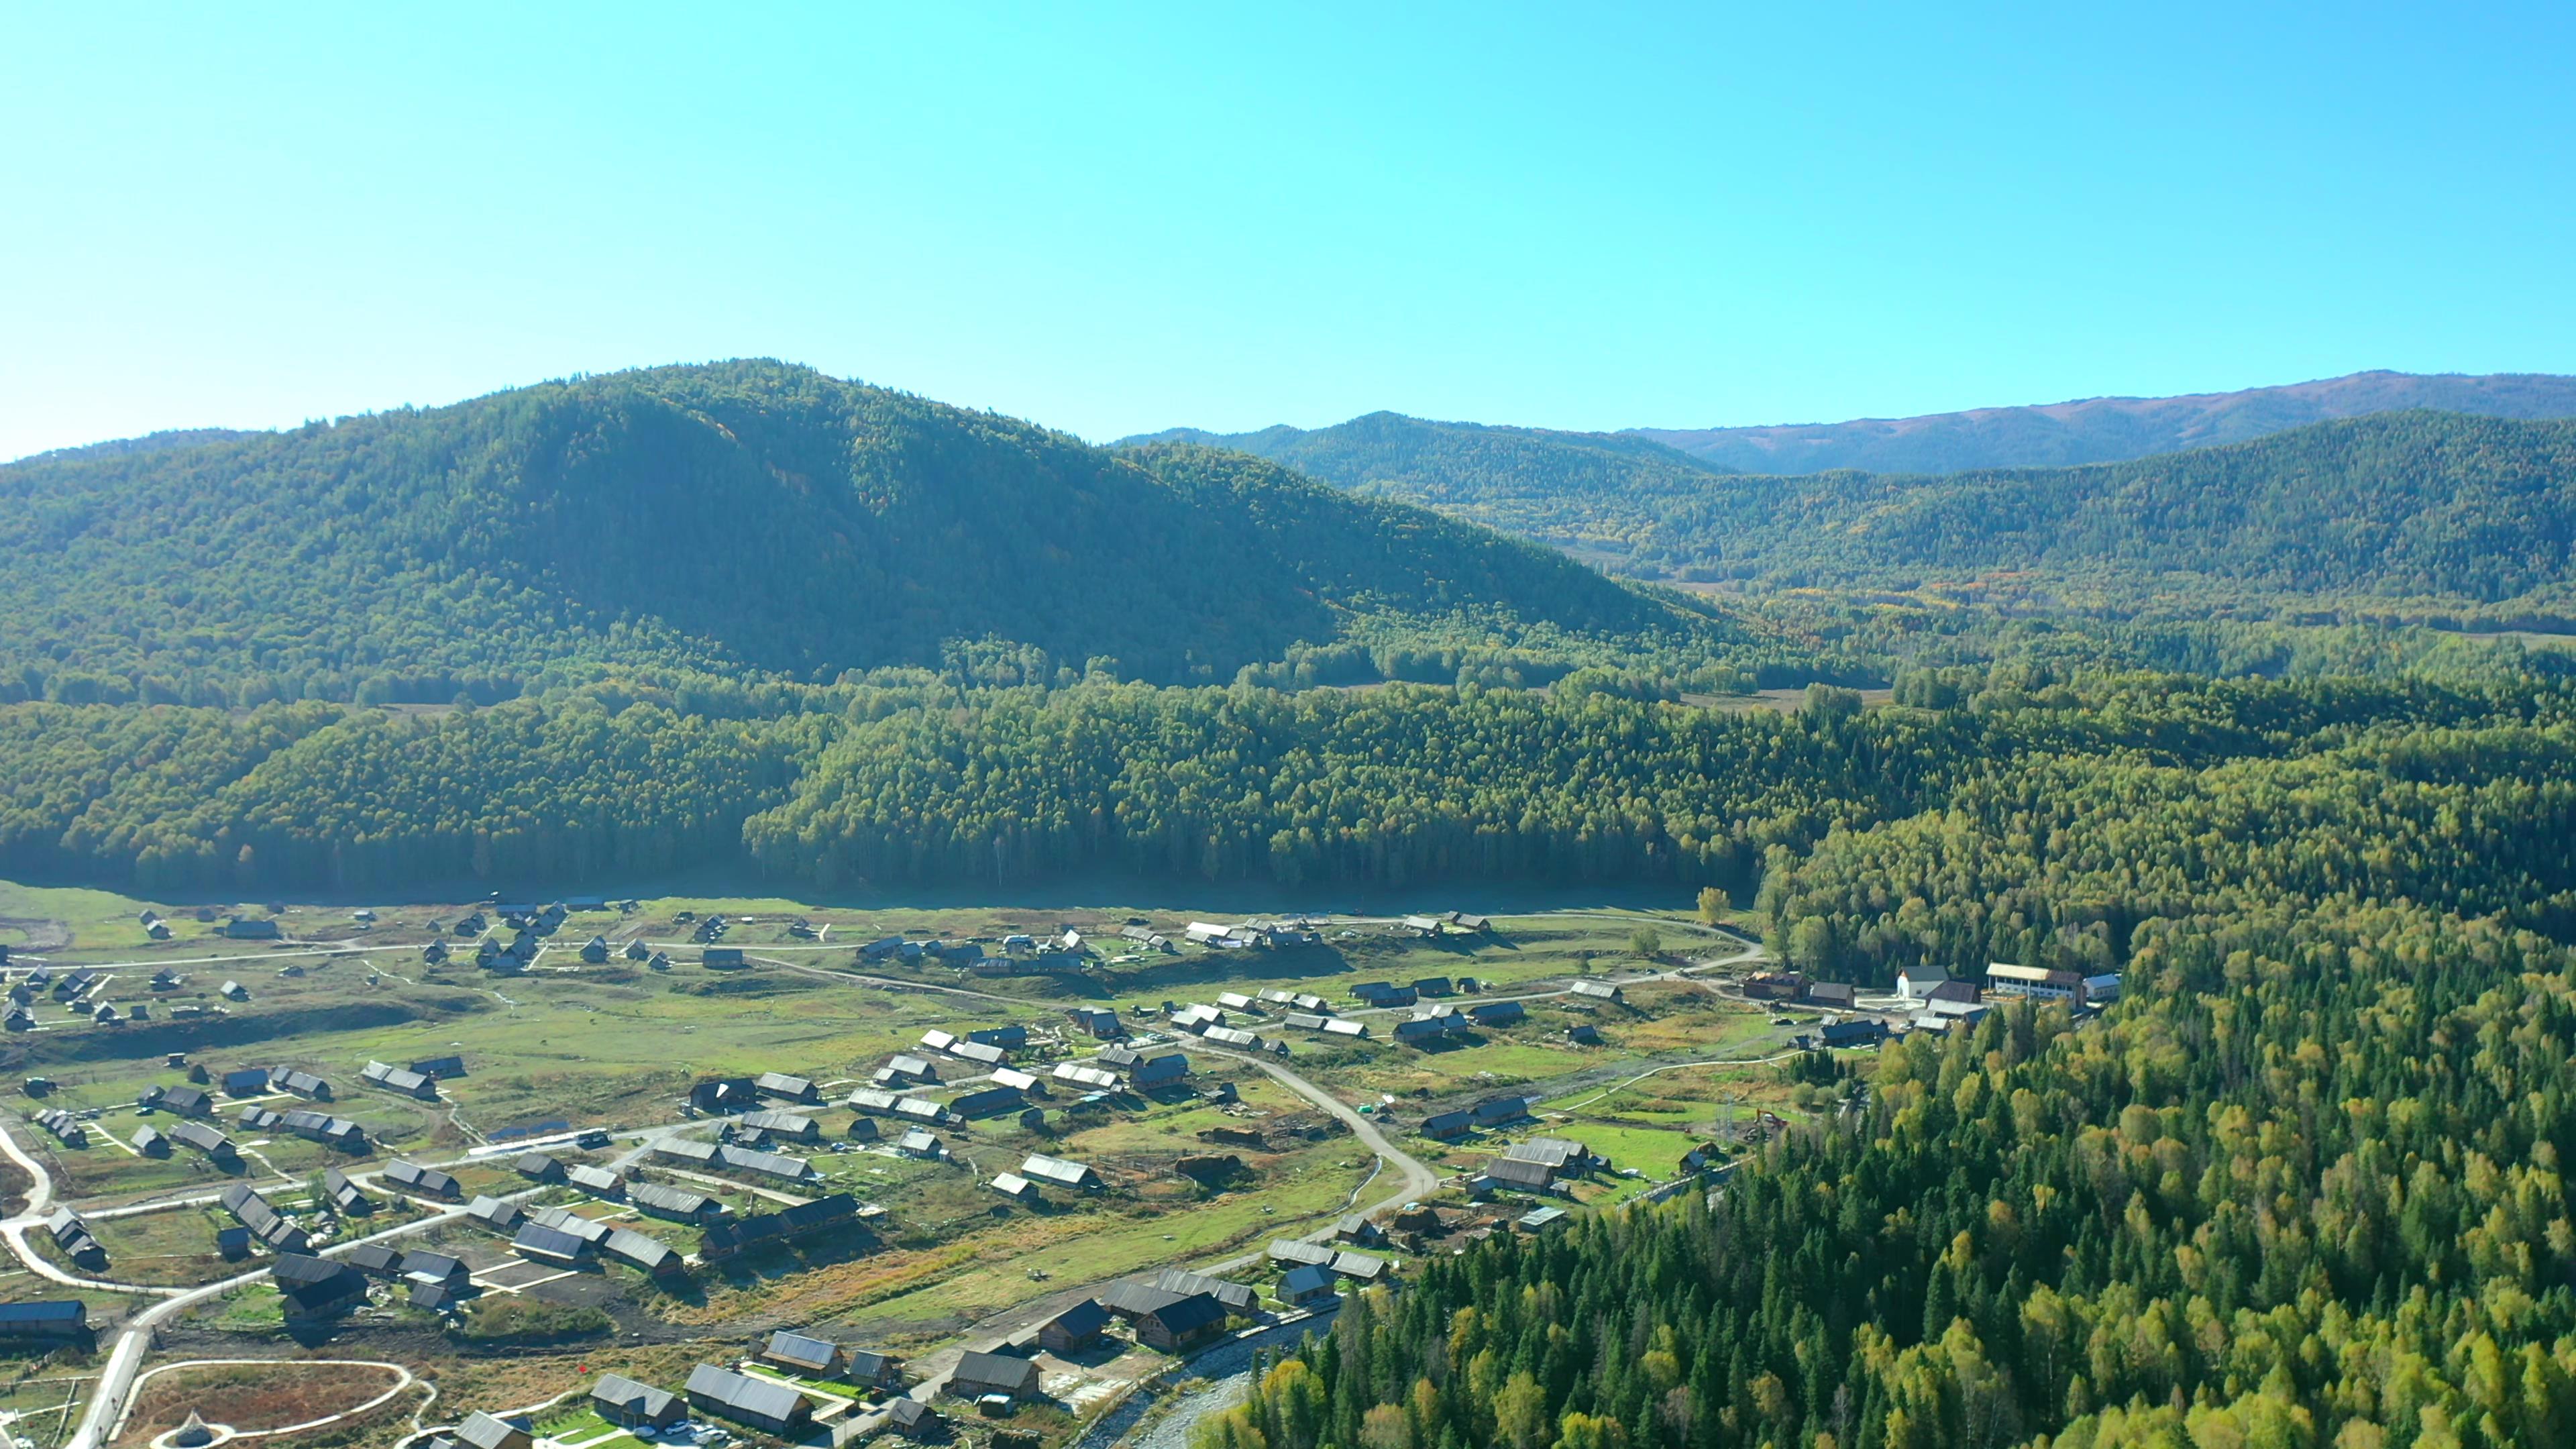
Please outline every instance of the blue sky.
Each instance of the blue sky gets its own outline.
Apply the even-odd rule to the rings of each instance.
[[[634,365],[766,354],[1103,438],[1164,426],[1324,425],[1369,410],[1585,429],[1823,420],[2096,395],[2227,389],[2359,370],[2576,371],[2576,7],[1665,7],[981,6],[649,7],[285,7],[50,7],[13,10],[0,59],[0,456],[177,425],[269,426]]]

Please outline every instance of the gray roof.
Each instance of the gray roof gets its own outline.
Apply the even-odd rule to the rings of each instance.
[[[1019,1171],[1029,1179],[1077,1187],[1097,1179],[1097,1173],[1087,1165],[1037,1154],[1029,1154]]]
[[[1505,1158],[1515,1161],[1543,1163],[1552,1168],[1560,1168],[1589,1156],[1588,1150],[1582,1144],[1566,1139],[1538,1136],[1526,1142],[1512,1145],[1503,1154]]]
[[[528,1222],[521,1225],[513,1239],[513,1247],[564,1258],[576,1258],[588,1251],[589,1245],[581,1239],[559,1229],[534,1222]]]
[[[649,1271],[659,1271],[673,1264],[679,1255],[670,1246],[642,1233],[627,1228],[611,1228],[602,1244],[603,1250],[621,1260]]]
[[[736,1373],[713,1365],[701,1364],[693,1368],[686,1382],[686,1391],[693,1396],[702,1396],[723,1406],[761,1418],[782,1421],[793,1417],[805,1403],[801,1394],[785,1385]]]
[[[1015,1393],[1034,1393],[1038,1386],[1039,1374],[1037,1365],[1031,1360],[979,1351],[969,1350],[962,1354],[952,1377],[954,1381],[999,1388]]]
[[[629,1187],[629,1197],[637,1205],[685,1215],[694,1215],[704,1212],[715,1200],[706,1195],[666,1185],[651,1183],[635,1183]]]
[[[820,1369],[830,1366],[839,1358],[839,1346],[823,1340],[783,1330],[771,1334],[763,1356],[782,1359],[793,1364]]]
[[[666,1391],[614,1373],[603,1373],[596,1382],[590,1396],[594,1400],[632,1412],[637,1412],[649,1419],[659,1418],[670,1411],[676,1396]]]
[[[758,1110],[743,1114],[738,1120],[741,1125],[758,1130],[802,1136],[818,1130],[815,1119],[807,1115],[769,1110]]]
[[[1294,1297],[1320,1290],[1331,1290],[1336,1281],[1336,1275],[1326,1266],[1315,1264],[1302,1264],[1288,1270],[1280,1279],[1280,1289],[1283,1296]]]
[[[592,1193],[612,1194],[624,1190],[624,1181],[618,1175],[605,1169],[586,1164],[577,1164],[566,1169],[567,1182]]]
[[[1206,1293],[1230,1311],[1249,1315],[1258,1308],[1258,1293],[1250,1287],[1179,1269],[1166,1269],[1153,1280],[1154,1287],[1165,1292],[1183,1295]]]
[[[1148,1312],[1174,1335],[1184,1335],[1212,1325],[1222,1324],[1228,1316],[1227,1309],[1207,1293],[1194,1293],[1179,1297]]]

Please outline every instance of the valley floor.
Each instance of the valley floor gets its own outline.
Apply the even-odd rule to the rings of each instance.
[[[1328,1241],[1351,1214],[1374,1215],[1368,1242],[1335,1244],[1403,1271],[1406,1260],[1502,1231],[1542,1204],[1594,1212],[1694,1178],[1783,1122],[1836,1101],[1781,1071],[1811,1013],[1781,1019],[1729,986],[1762,955],[1747,937],[1673,913],[1610,905],[1491,917],[1322,916],[1306,943],[1222,950],[1190,942],[1191,923],[1242,924],[1235,912],[973,906],[851,912],[774,899],[586,901],[529,933],[529,959],[476,966],[479,950],[518,938],[492,903],[364,907],[271,901],[216,911],[9,885],[0,898],[29,1015],[5,1039],[9,1071],[30,1084],[5,1133],[18,1172],[0,1302],[82,1300],[100,1347],[31,1355],[0,1409],[13,1442],[31,1446],[147,1445],[194,1412],[285,1443],[388,1443],[472,1411],[532,1409],[544,1438],[585,1447],[625,1436],[582,1399],[600,1370],[675,1388],[694,1362],[741,1363],[781,1328],[905,1358],[915,1397],[960,1412],[940,1391],[963,1350],[1008,1343],[1111,1284],[1182,1267],[1253,1285],[1260,1299],[1238,1332],[1283,1334],[1310,1310],[1277,1297],[1273,1241]],[[266,1252],[229,1261],[217,1246],[232,1185],[253,1188],[332,1258],[370,1240],[459,1258],[472,1287],[451,1305],[412,1307],[398,1281],[321,1320],[289,1319]],[[627,1196],[522,1176],[528,1150],[707,1197],[737,1221],[846,1193],[861,1207],[852,1226],[733,1256],[710,1252],[701,1227],[644,1216]],[[1124,1332],[1083,1350],[1036,1352],[1042,1397],[1011,1417],[1051,1442],[1187,1369]],[[888,1065],[917,1068],[896,1090],[944,1104],[997,1086],[995,1067],[924,1043],[1014,1027],[1008,1067],[1039,1079],[1020,1108],[931,1124],[935,1151],[897,1145],[914,1123],[844,1104]],[[546,1264],[464,1213],[479,1195],[647,1235],[682,1257],[685,1271],[655,1276],[613,1261]],[[766,1073],[812,1082],[811,1100],[759,1103],[803,1117],[766,1145],[807,1165],[792,1179],[673,1155],[672,1143],[744,1135],[738,1104],[692,1104],[699,1084]],[[1535,1136],[1576,1142],[1604,1163],[1539,1200],[1479,1183],[1487,1160]],[[1136,1050],[1183,1050],[1186,1077],[1103,1089],[1054,1075],[1059,1066],[1117,1067],[1069,1012],[1113,1013]],[[792,1378],[835,1443],[881,1428],[890,1399],[819,1372]],[[185,1087],[200,1067],[233,1159],[155,1141],[181,1119],[151,1094]],[[1034,1154],[1088,1165],[1100,1185],[1022,1204],[993,1189]],[[327,1148],[278,1125],[299,1108],[355,1121],[364,1150]],[[367,1084],[361,1069],[454,1059],[423,1098]],[[1396,1025],[1442,1005],[1490,1019],[1416,1044],[1395,1040]],[[45,1214],[72,1208],[105,1260],[67,1257]],[[1193,1003],[1223,1012],[1229,1038],[1190,1035],[1168,1013]],[[1487,1125],[1433,1137],[1426,1119],[1500,1100]],[[1422,992],[1414,1005],[1368,1005],[1351,988],[1381,982]],[[334,1212],[324,1171],[341,1171],[373,1210]],[[452,1175],[443,1195],[389,1177],[397,1161]],[[1070,930],[1084,946],[1040,956],[1011,938],[1062,943]],[[864,946],[892,941],[951,943],[952,955]]]

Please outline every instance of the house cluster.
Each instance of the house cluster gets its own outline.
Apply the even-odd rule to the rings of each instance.
[[[44,1227],[64,1256],[77,1267],[91,1273],[103,1272],[109,1265],[108,1255],[85,1221],[69,1207],[58,1207],[44,1219]]]
[[[655,1159],[681,1169],[709,1173],[729,1173],[799,1184],[815,1181],[819,1176],[808,1160],[753,1147],[669,1137],[655,1144],[652,1151]]]
[[[1562,1183],[1607,1169],[1609,1164],[1578,1142],[1560,1138],[1540,1137],[1510,1146],[1500,1155],[1490,1158],[1469,1184],[1471,1195],[1482,1195],[1501,1190],[1532,1194],[1546,1194],[1558,1191]]]
[[[448,1254],[419,1250],[405,1251],[381,1244],[360,1244],[345,1255],[346,1266],[367,1278],[388,1282],[405,1289],[412,1306],[443,1312],[474,1291],[470,1270],[461,1259]]]
[[[218,1200],[224,1211],[233,1217],[250,1238],[279,1253],[305,1253],[311,1246],[310,1233],[277,1210],[267,1199],[246,1184],[235,1183],[225,1188]]]
[[[1022,1204],[1034,1205],[1043,1201],[1043,1188],[1050,1187],[1077,1192],[1096,1191],[1104,1185],[1100,1174],[1089,1165],[1041,1154],[1028,1154],[1016,1173],[998,1173],[988,1185],[995,1191]]]
[[[1530,1099],[1515,1095],[1500,1095],[1479,1100],[1470,1107],[1436,1113],[1426,1117],[1421,1127],[1424,1134],[1440,1140],[1457,1140],[1477,1129],[1489,1129],[1527,1120]]]
[[[1397,1023],[1392,1036],[1399,1042],[1420,1046],[1455,1038],[1472,1039],[1475,1031],[1519,1024],[1528,1018],[1523,1004],[1517,1001],[1478,1002],[1461,1009],[1444,1001],[1417,1006],[1412,1016]]]
[[[409,1067],[398,1067],[381,1061],[371,1060],[361,1072],[361,1080],[368,1085],[424,1101],[438,1101],[440,1096],[436,1077]]]
[[[370,1146],[366,1130],[353,1120],[307,1109],[298,1109],[281,1113],[255,1104],[246,1104],[237,1112],[236,1121],[245,1130],[262,1131],[271,1130],[282,1131],[351,1154],[365,1153]]]
[[[1252,921],[1233,925],[1205,922],[1191,922],[1185,927],[1184,938],[1208,950],[1285,949],[1320,944],[1323,936],[1308,920],[1299,919]]]
[[[900,936],[887,936],[857,948],[856,959],[863,964],[891,961],[913,962],[928,958],[962,969],[973,969],[988,958],[983,943],[971,940],[911,939]],[[1034,953],[1038,944],[1027,936],[1012,936],[1004,942],[1005,954],[1013,954],[1024,949]],[[1051,942],[1049,955],[1063,949]],[[985,974],[1009,974],[1006,970]]]
[[[75,1018],[85,1018],[103,1024],[116,1024],[127,1019],[150,1020],[150,1006],[139,1004],[124,1014],[102,997],[112,978],[105,972],[88,968],[74,969],[58,975],[46,966],[29,968],[19,981],[5,987],[6,1011],[0,1013],[0,1025],[11,1031],[34,1030],[38,1024],[34,1010],[40,994],[46,994]],[[0,970],[0,980],[5,980],[6,970]]]
[[[34,1120],[39,1127],[68,1147],[80,1148],[88,1146],[89,1136],[86,1126],[70,1112],[60,1108],[48,1108],[36,1114]]]
[[[230,1070],[221,1077],[221,1088],[226,1095],[237,1098],[272,1095],[280,1092],[318,1101],[332,1101],[334,1094],[331,1085],[317,1075],[281,1065],[263,1068],[253,1067]]]
[[[1128,1280],[1067,1307],[1039,1326],[1018,1349],[1042,1349],[1060,1354],[1078,1352],[1098,1345],[1114,1325],[1123,1324],[1129,1337],[1139,1344],[1167,1352],[1185,1352],[1224,1334],[1232,1319],[1260,1316],[1259,1294],[1249,1286],[1179,1269],[1166,1269],[1150,1280]],[[1010,1379],[1014,1372],[1002,1365],[991,1365],[984,1377]]]
[[[1489,917],[1453,911],[1428,916],[1412,915],[1401,918],[1397,928],[1401,932],[1426,938],[1434,938],[1454,932],[1466,934],[1483,934],[1491,930]]]
[[[1345,1280],[1364,1285],[1385,1280],[1390,1271],[1388,1260],[1369,1254],[1301,1240],[1274,1240],[1267,1249],[1267,1259],[1281,1274],[1275,1292],[1281,1301],[1297,1307],[1314,1307],[1337,1295],[1339,1282]],[[1356,1240],[1373,1245],[1384,1241],[1383,1233],[1364,1217],[1347,1220],[1337,1229],[1337,1239]]]
[[[687,1271],[682,1253],[650,1235],[589,1218],[562,1207],[541,1207],[519,1217],[511,1241],[511,1250],[526,1261],[574,1270],[603,1258],[630,1266],[657,1277],[677,1276]]]
[[[700,1252],[702,1261],[719,1261],[752,1249],[798,1241],[822,1234],[836,1232],[863,1233],[858,1202],[847,1192],[828,1195],[773,1213],[722,1218],[705,1226]],[[862,1246],[874,1246],[871,1233]]]
[[[2115,974],[2086,975],[2072,970],[1989,963],[1982,984],[1932,966],[1911,967],[1899,973],[1895,981],[1897,1006],[1912,1013],[1905,1025],[1913,1030],[1946,1030],[1981,1021],[1999,1000],[2019,998],[2066,1002],[2079,1011],[2097,1009],[2119,998],[2122,980]],[[1747,998],[1794,1004],[1831,1012],[1857,1011],[1857,988],[1845,983],[1817,981],[1797,971],[1755,972],[1742,986]],[[1815,1033],[1798,1038],[1801,1047],[1865,1046],[1885,1038],[1888,1028],[1876,1016],[1827,1023]]]
[[[1200,1037],[1217,1045],[1243,1051],[1268,1051],[1282,1056],[1289,1055],[1289,1045],[1282,1039],[1264,1037],[1229,1023],[1228,1011],[1244,1012],[1256,1009],[1255,999],[1236,993],[1222,993],[1216,1005],[1164,1003],[1168,1022],[1176,1031]]]

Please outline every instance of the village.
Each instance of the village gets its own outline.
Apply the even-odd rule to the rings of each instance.
[[[1998,966],[1982,981],[1909,978],[1880,993],[1782,971],[1731,925],[1651,913],[1198,916],[1158,912],[828,912],[787,903],[574,900],[425,907],[166,908],[95,897],[75,927],[6,960],[12,1078],[25,1095],[4,1133],[19,1211],[0,1227],[19,1269],[0,1280],[0,1336],[33,1367],[0,1402],[0,1430],[25,1446],[202,1445],[328,1413],[366,1422],[365,1442],[527,1449],[647,1441],[1086,1443],[1225,1351],[1293,1342],[1359,1292],[1399,1292],[1409,1266],[1492,1235],[1556,1232],[1575,1217],[1721,1185],[1734,1164],[1805,1117],[1849,1108],[1866,1086],[1856,1059],[1893,1035],[1970,1027],[2005,996],[2098,1006],[2117,984]],[[322,1404],[242,1364],[336,1363]],[[338,1341],[410,1341],[351,1367]]]

